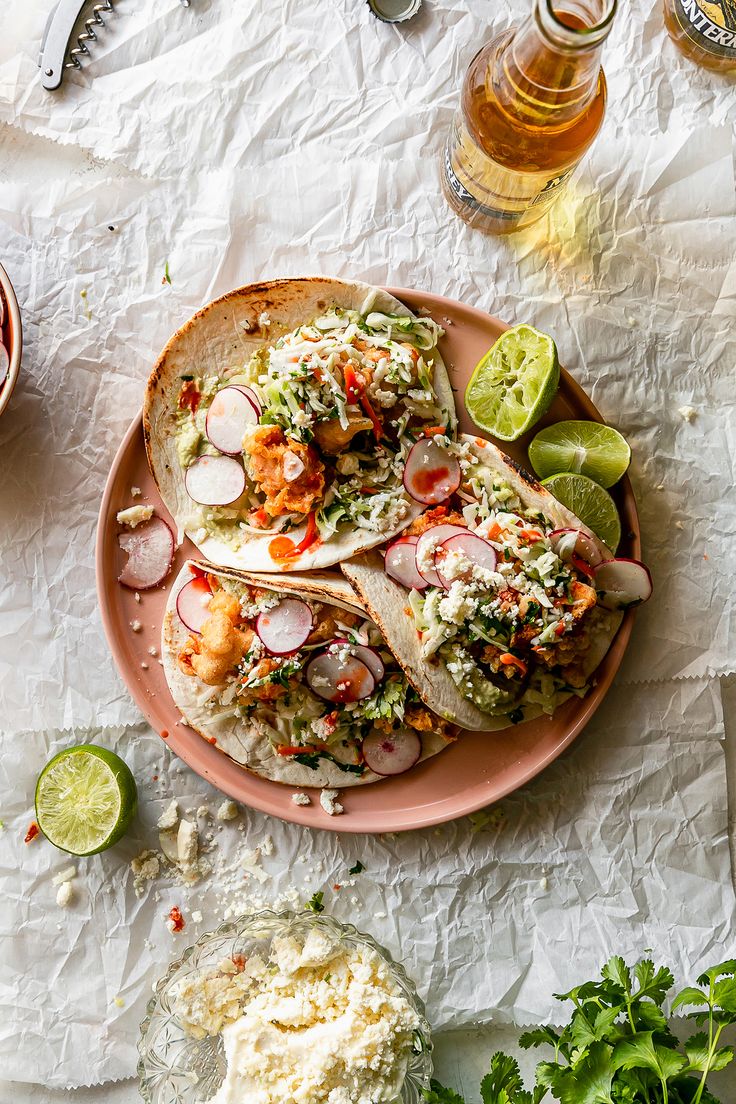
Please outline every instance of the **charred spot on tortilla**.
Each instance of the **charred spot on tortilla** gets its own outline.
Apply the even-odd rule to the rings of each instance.
[[[507,456],[506,459],[508,463],[516,472],[522,480],[526,483],[528,487],[536,491],[542,491],[544,494],[544,489],[535,477],[531,474],[511,456]]]

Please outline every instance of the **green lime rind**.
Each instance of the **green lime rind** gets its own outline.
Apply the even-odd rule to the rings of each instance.
[[[542,484],[564,505],[574,513],[580,521],[599,537],[614,554],[617,550],[621,537],[621,525],[616,505],[607,490],[582,473],[557,473],[543,480]]]
[[[47,763],[37,781],[35,796],[36,820],[45,837],[60,850],[79,856],[92,855],[108,849],[124,835],[137,809],[137,790],[134,778],[126,763],[112,751],[92,744],[84,744],[62,750]]]
[[[504,332],[494,345],[480,360],[473,373],[465,393],[465,406],[472,419],[479,428],[500,440],[508,442],[516,440],[534,425],[550,406],[559,386],[560,371],[556,345],[551,337],[524,323]]]
[[[569,420],[559,422],[540,430],[529,445],[528,453],[530,462],[539,478],[543,479],[559,473],[576,473],[586,475],[604,488],[612,487],[625,473],[631,461],[631,449],[622,434],[612,427],[597,422],[581,420]]]

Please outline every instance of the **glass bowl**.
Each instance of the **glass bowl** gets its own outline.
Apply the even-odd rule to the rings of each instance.
[[[430,1028],[425,1016],[425,1009],[404,969],[393,961],[387,951],[367,935],[330,917],[304,912],[263,910],[223,925],[202,937],[185,951],[156,984],[140,1029],[138,1072],[140,1093],[146,1104],[203,1104],[215,1094],[224,1077],[226,1065],[221,1035],[197,1040],[185,1033],[171,1010],[172,987],[183,978],[218,965],[225,958],[238,954],[247,956],[258,953],[267,957],[273,936],[289,935],[305,939],[310,930],[318,928],[347,947],[366,947],[377,953],[388,963],[394,983],[420,1017],[420,1027],[415,1033],[406,1077],[397,1104],[420,1104],[423,1089],[428,1088],[432,1071]]]

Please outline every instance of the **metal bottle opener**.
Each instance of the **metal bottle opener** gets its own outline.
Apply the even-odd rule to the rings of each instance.
[[[77,38],[77,45],[70,50],[67,57],[67,50],[74,26],[87,0],[59,0],[55,8],[50,12],[42,40],[39,61],[43,88],[53,90],[59,87],[66,69],[82,69],[81,56],[91,55],[87,43],[97,39],[97,28],[106,24],[102,13],[113,13],[113,0],[104,0],[93,7],[90,17],[84,22],[84,28]]]

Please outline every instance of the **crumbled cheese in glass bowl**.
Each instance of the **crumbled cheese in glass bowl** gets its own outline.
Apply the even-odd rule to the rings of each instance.
[[[260,1027],[268,1029],[269,1003],[277,993],[286,998],[283,986],[297,985],[288,1003],[299,1002],[301,1020],[295,1029],[315,1032],[308,1046],[314,1050],[316,1036],[334,1031],[322,1009],[325,980],[342,988],[342,1000],[334,1010],[333,1028],[344,1035],[325,1060],[333,1073],[335,1055],[351,1055],[351,1031],[361,1043],[353,1049],[356,1063],[367,1062],[366,1069],[386,1071],[379,1100],[400,1104],[419,1104],[432,1073],[430,1032],[422,1004],[409,977],[372,938],[325,915],[264,910],[227,923],[197,940],[157,983],[140,1033],[138,1070],[141,1095],[148,1104],[204,1104],[226,1092],[227,1050],[247,1055],[249,1040],[235,1037],[248,1029],[240,1009],[251,1007],[254,1019],[266,1017]],[[353,1104],[353,1092],[335,1087],[323,1099]],[[320,1104],[322,1089],[308,1086],[300,1102]],[[307,1023],[305,1010],[310,1002],[320,1008],[318,1024]],[[274,1046],[273,1076],[279,1084],[284,1076],[277,1060],[279,1048]],[[364,1053],[366,1044],[374,1033],[377,1041],[376,1055]],[[381,1021],[366,1033],[362,1017]],[[392,1066],[396,1091],[406,1068],[397,1097],[390,1092]],[[321,1078],[311,1077],[315,1087]]]

